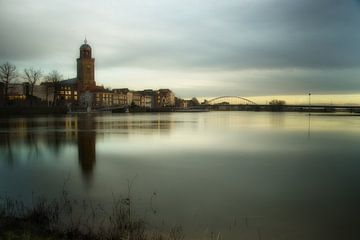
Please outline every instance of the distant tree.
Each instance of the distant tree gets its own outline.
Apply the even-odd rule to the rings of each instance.
[[[286,104],[287,103],[283,100],[274,99],[269,102],[270,108],[270,110],[275,111],[283,111]]]
[[[40,69],[36,70],[34,68],[30,68],[28,69],[24,69],[24,74],[23,78],[29,83],[29,88],[30,86],[29,93],[32,97],[33,96],[34,88],[35,84],[40,81],[42,77],[42,72]]]
[[[196,97],[193,97],[191,100],[191,104],[192,106],[196,106],[200,105],[200,103]]]
[[[204,105],[208,105],[209,103],[210,102],[206,99],[200,104]]]
[[[15,81],[18,75],[17,76],[16,66],[8,62],[5,63],[1,65],[0,66],[0,83],[1,81],[4,85],[4,92],[5,102],[8,98],[8,94],[9,88],[11,83]]]
[[[215,105],[230,105],[230,102],[223,101],[223,102],[216,103]]]
[[[49,74],[45,76],[45,78],[48,83],[48,87],[52,87],[53,89],[53,105],[56,105],[57,101],[58,93],[57,95],[59,88],[60,82],[63,78],[63,77],[58,71],[54,70],[49,73]]]
[[[270,101],[269,104],[269,105],[276,106],[282,106],[286,105],[286,102],[283,100],[274,99]]]

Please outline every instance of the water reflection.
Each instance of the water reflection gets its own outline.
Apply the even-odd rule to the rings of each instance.
[[[78,157],[81,169],[84,177],[87,181],[91,180],[94,168],[96,161],[96,139],[95,124],[94,117],[90,115],[86,115],[85,117],[82,117],[76,120],[77,126],[78,126],[77,135]]]
[[[7,134],[1,134],[0,137],[0,146],[2,150],[2,155],[5,160],[6,160],[9,165],[12,165],[14,160],[13,152],[11,147],[10,140],[10,136]]]
[[[187,230],[201,236],[204,229],[221,233],[223,239],[360,239],[360,232],[354,227],[360,224],[358,203],[360,199],[359,155],[360,123],[359,118],[332,117],[294,113],[209,112],[201,113],[90,115],[0,119],[0,192],[10,192],[41,191],[48,195],[52,191],[57,193],[70,170],[72,175],[69,192],[78,194],[79,199],[86,198],[99,202],[112,204],[111,196],[126,192],[126,179],[132,179],[137,176],[133,193],[142,207],[148,205],[148,200],[154,191],[158,193],[156,201],[157,213],[153,222],[165,220],[168,225],[180,224]],[[356,231],[352,238],[351,231]]]
[[[93,173],[96,162],[96,144],[97,140],[106,138],[106,136],[116,134],[123,136],[141,134],[168,134],[175,122],[169,119],[165,119],[157,114],[134,118],[124,115],[120,118],[109,115],[105,117],[103,115],[86,114],[82,115],[78,115],[58,117],[0,118],[0,160],[7,163],[7,165],[12,167],[20,162],[43,161],[51,161],[59,158],[72,148],[77,148],[77,156],[72,155],[66,156],[67,160],[78,160],[84,181],[90,181],[93,177]]]
[[[312,138],[311,137],[311,115],[309,112],[308,117],[308,139]]]

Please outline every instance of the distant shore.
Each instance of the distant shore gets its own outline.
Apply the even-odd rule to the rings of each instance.
[[[190,113],[216,111],[244,111],[267,112],[301,112],[308,113],[313,115],[318,114],[332,116],[356,116],[360,115],[360,106],[317,106],[289,105],[273,106],[275,105],[201,105],[189,108],[178,108],[174,107],[156,108],[157,109],[138,107],[122,107],[110,109],[103,108],[101,109],[92,109],[89,113],[100,113],[104,112],[115,113],[144,113],[149,112],[153,113],[160,112],[179,112]],[[83,113],[87,113],[86,109],[80,108],[70,110],[65,106],[58,106],[54,107],[50,106],[11,106],[7,107],[0,107],[0,116],[32,115],[61,115],[69,113],[72,114]]]

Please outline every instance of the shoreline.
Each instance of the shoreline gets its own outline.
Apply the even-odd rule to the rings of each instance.
[[[230,105],[226,106],[219,106],[215,105],[211,107],[203,106],[195,108],[185,108],[183,109],[177,108],[150,109],[146,108],[129,108],[128,111],[120,111],[116,109],[93,110],[89,112],[83,111],[81,109],[77,109],[77,111],[69,111],[66,107],[62,106],[56,107],[39,106],[24,107],[26,106],[6,107],[0,107],[0,117],[23,116],[50,115],[80,114],[97,114],[101,113],[122,114],[149,113],[190,113],[213,112],[279,112],[277,113],[296,112],[303,113],[315,116],[317,115],[326,116],[360,116],[360,111],[354,111],[350,106],[340,110],[324,108],[325,109],[314,108],[309,110],[302,107],[285,106],[274,108],[274,106],[260,106],[256,105],[252,106],[234,106]]]
[[[54,115],[52,114],[57,115],[65,114],[68,112],[67,111],[66,107],[61,107],[35,106],[37,107],[31,106],[17,106],[15,107],[0,107],[0,116],[4,116],[25,115]]]
[[[181,226],[175,225],[163,231],[150,226],[146,219],[137,214],[133,209],[134,205],[133,198],[129,193],[125,196],[120,196],[115,199],[108,214],[104,214],[103,206],[97,204],[93,205],[91,200],[87,199],[80,201],[70,197],[67,191],[64,189],[58,197],[48,199],[42,196],[37,196],[30,205],[26,205],[22,200],[10,197],[6,195],[0,195],[0,239],[22,239],[51,240],[70,239],[99,240],[103,239],[120,240],[126,239],[147,240],[167,240],[184,239],[185,235]],[[81,207],[80,213],[76,210]]]

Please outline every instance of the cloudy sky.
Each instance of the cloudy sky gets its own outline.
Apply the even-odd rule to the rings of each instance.
[[[33,66],[48,71],[56,69],[62,72],[65,78],[76,76],[76,60],[80,46],[86,36],[93,49],[93,55],[96,59],[96,84],[111,88],[128,87],[133,89],[156,88],[172,88],[180,97],[233,95],[246,96],[291,95],[302,96],[309,92],[321,96],[347,95],[347,101],[360,101],[360,2],[355,0],[164,0],[36,0],[0,0],[0,62],[11,61],[20,69]]]

